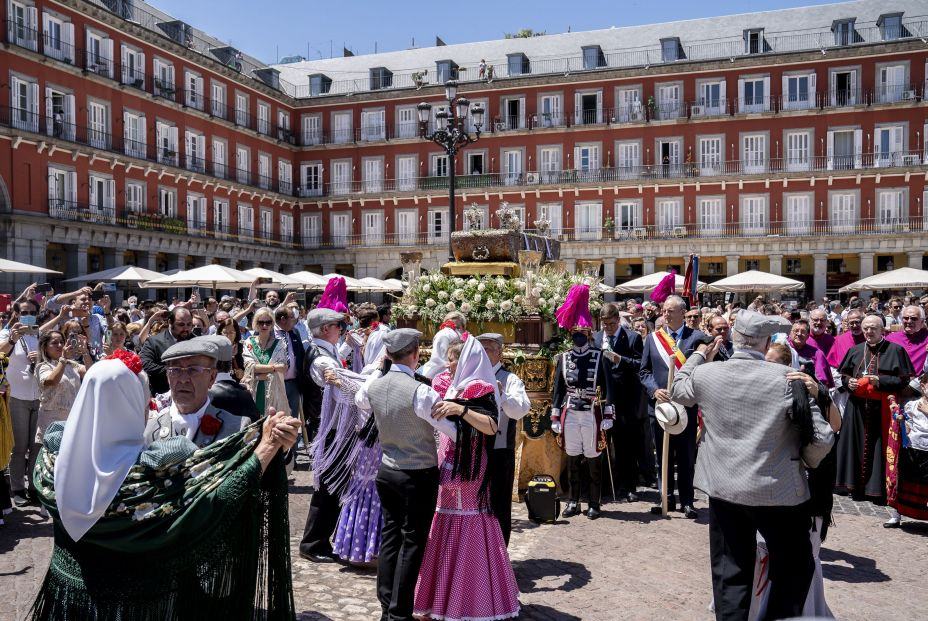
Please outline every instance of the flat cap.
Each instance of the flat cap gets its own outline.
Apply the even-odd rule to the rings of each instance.
[[[192,340],[199,340],[197,339],[207,340],[215,344],[218,350],[217,355],[217,360],[220,362],[231,362],[233,359],[233,348],[232,344],[226,336],[216,334],[218,335],[208,335],[197,337]]]
[[[206,356],[216,360],[219,356],[219,349],[215,342],[198,337],[173,344],[162,354],[161,359],[164,363],[179,359],[196,356]]]
[[[312,329],[318,328],[327,324],[340,322],[344,320],[344,314],[331,309],[323,308],[316,308],[309,312],[307,316],[309,328]]]
[[[502,335],[498,333],[484,333],[477,336],[478,341],[482,341],[486,340],[495,342],[501,346],[505,343]]]
[[[382,338],[388,355],[401,351],[419,339],[423,335],[420,331],[408,328],[398,328],[385,333]]]
[[[745,336],[752,337],[768,337],[781,332],[786,333],[790,331],[792,324],[784,318],[778,315],[764,315],[754,311],[743,309],[737,315],[732,329]]]

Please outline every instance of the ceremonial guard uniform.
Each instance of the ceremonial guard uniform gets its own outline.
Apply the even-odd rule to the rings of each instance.
[[[607,444],[605,432],[612,427],[614,417],[612,405],[601,405],[610,401],[611,393],[602,350],[589,345],[592,322],[588,307],[589,286],[585,285],[574,285],[557,314],[559,326],[572,330],[574,347],[557,357],[552,403],[552,430],[558,435],[557,442],[568,454],[569,502],[562,516],[569,517],[580,513],[580,472],[582,457],[586,458],[590,476],[588,517],[593,520],[600,516],[602,471],[600,457]]]

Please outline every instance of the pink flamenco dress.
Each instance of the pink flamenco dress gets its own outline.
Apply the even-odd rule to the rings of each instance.
[[[460,475],[453,476],[453,463],[456,447],[455,440],[441,433],[438,452],[440,473],[438,504],[431,528],[415,592],[414,615],[419,618],[447,621],[484,621],[514,618],[519,615],[518,587],[498,520],[480,500],[480,489],[487,469],[487,451],[477,437],[478,431],[471,429],[471,460],[475,464],[480,450],[479,470],[472,480],[464,480]],[[469,401],[488,396],[492,399],[493,387],[483,382],[475,382],[466,387],[455,401],[467,405]],[[433,388],[443,397],[451,380],[447,371],[433,379]]]

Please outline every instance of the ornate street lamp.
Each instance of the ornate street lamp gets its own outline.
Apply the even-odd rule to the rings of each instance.
[[[455,200],[455,156],[462,147],[479,140],[484,118],[484,110],[478,103],[469,109],[470,103],[466,98],[457,96],[457,81],[451,79],[445,83],[445,96],[448,102],[447,108],[443,107],[436,113],[436,129],[430,133],[428,127],[432,106],[424,102],[417,105],[420,137],[433,142],[442,147],[448,156],[449,198],[449,226],[448,241],[449,261],[454,262],[451,235],[454,230],[456,217]],[[473,115],[474,135],[468,134],[467,123],[468,114]]]

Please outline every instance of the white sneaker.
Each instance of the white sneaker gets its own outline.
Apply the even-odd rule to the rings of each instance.
[[[901,524],[901,516],[898,511],[894,509],[890,509],[890,519],[883,523],[883,528],[899,528]]]

